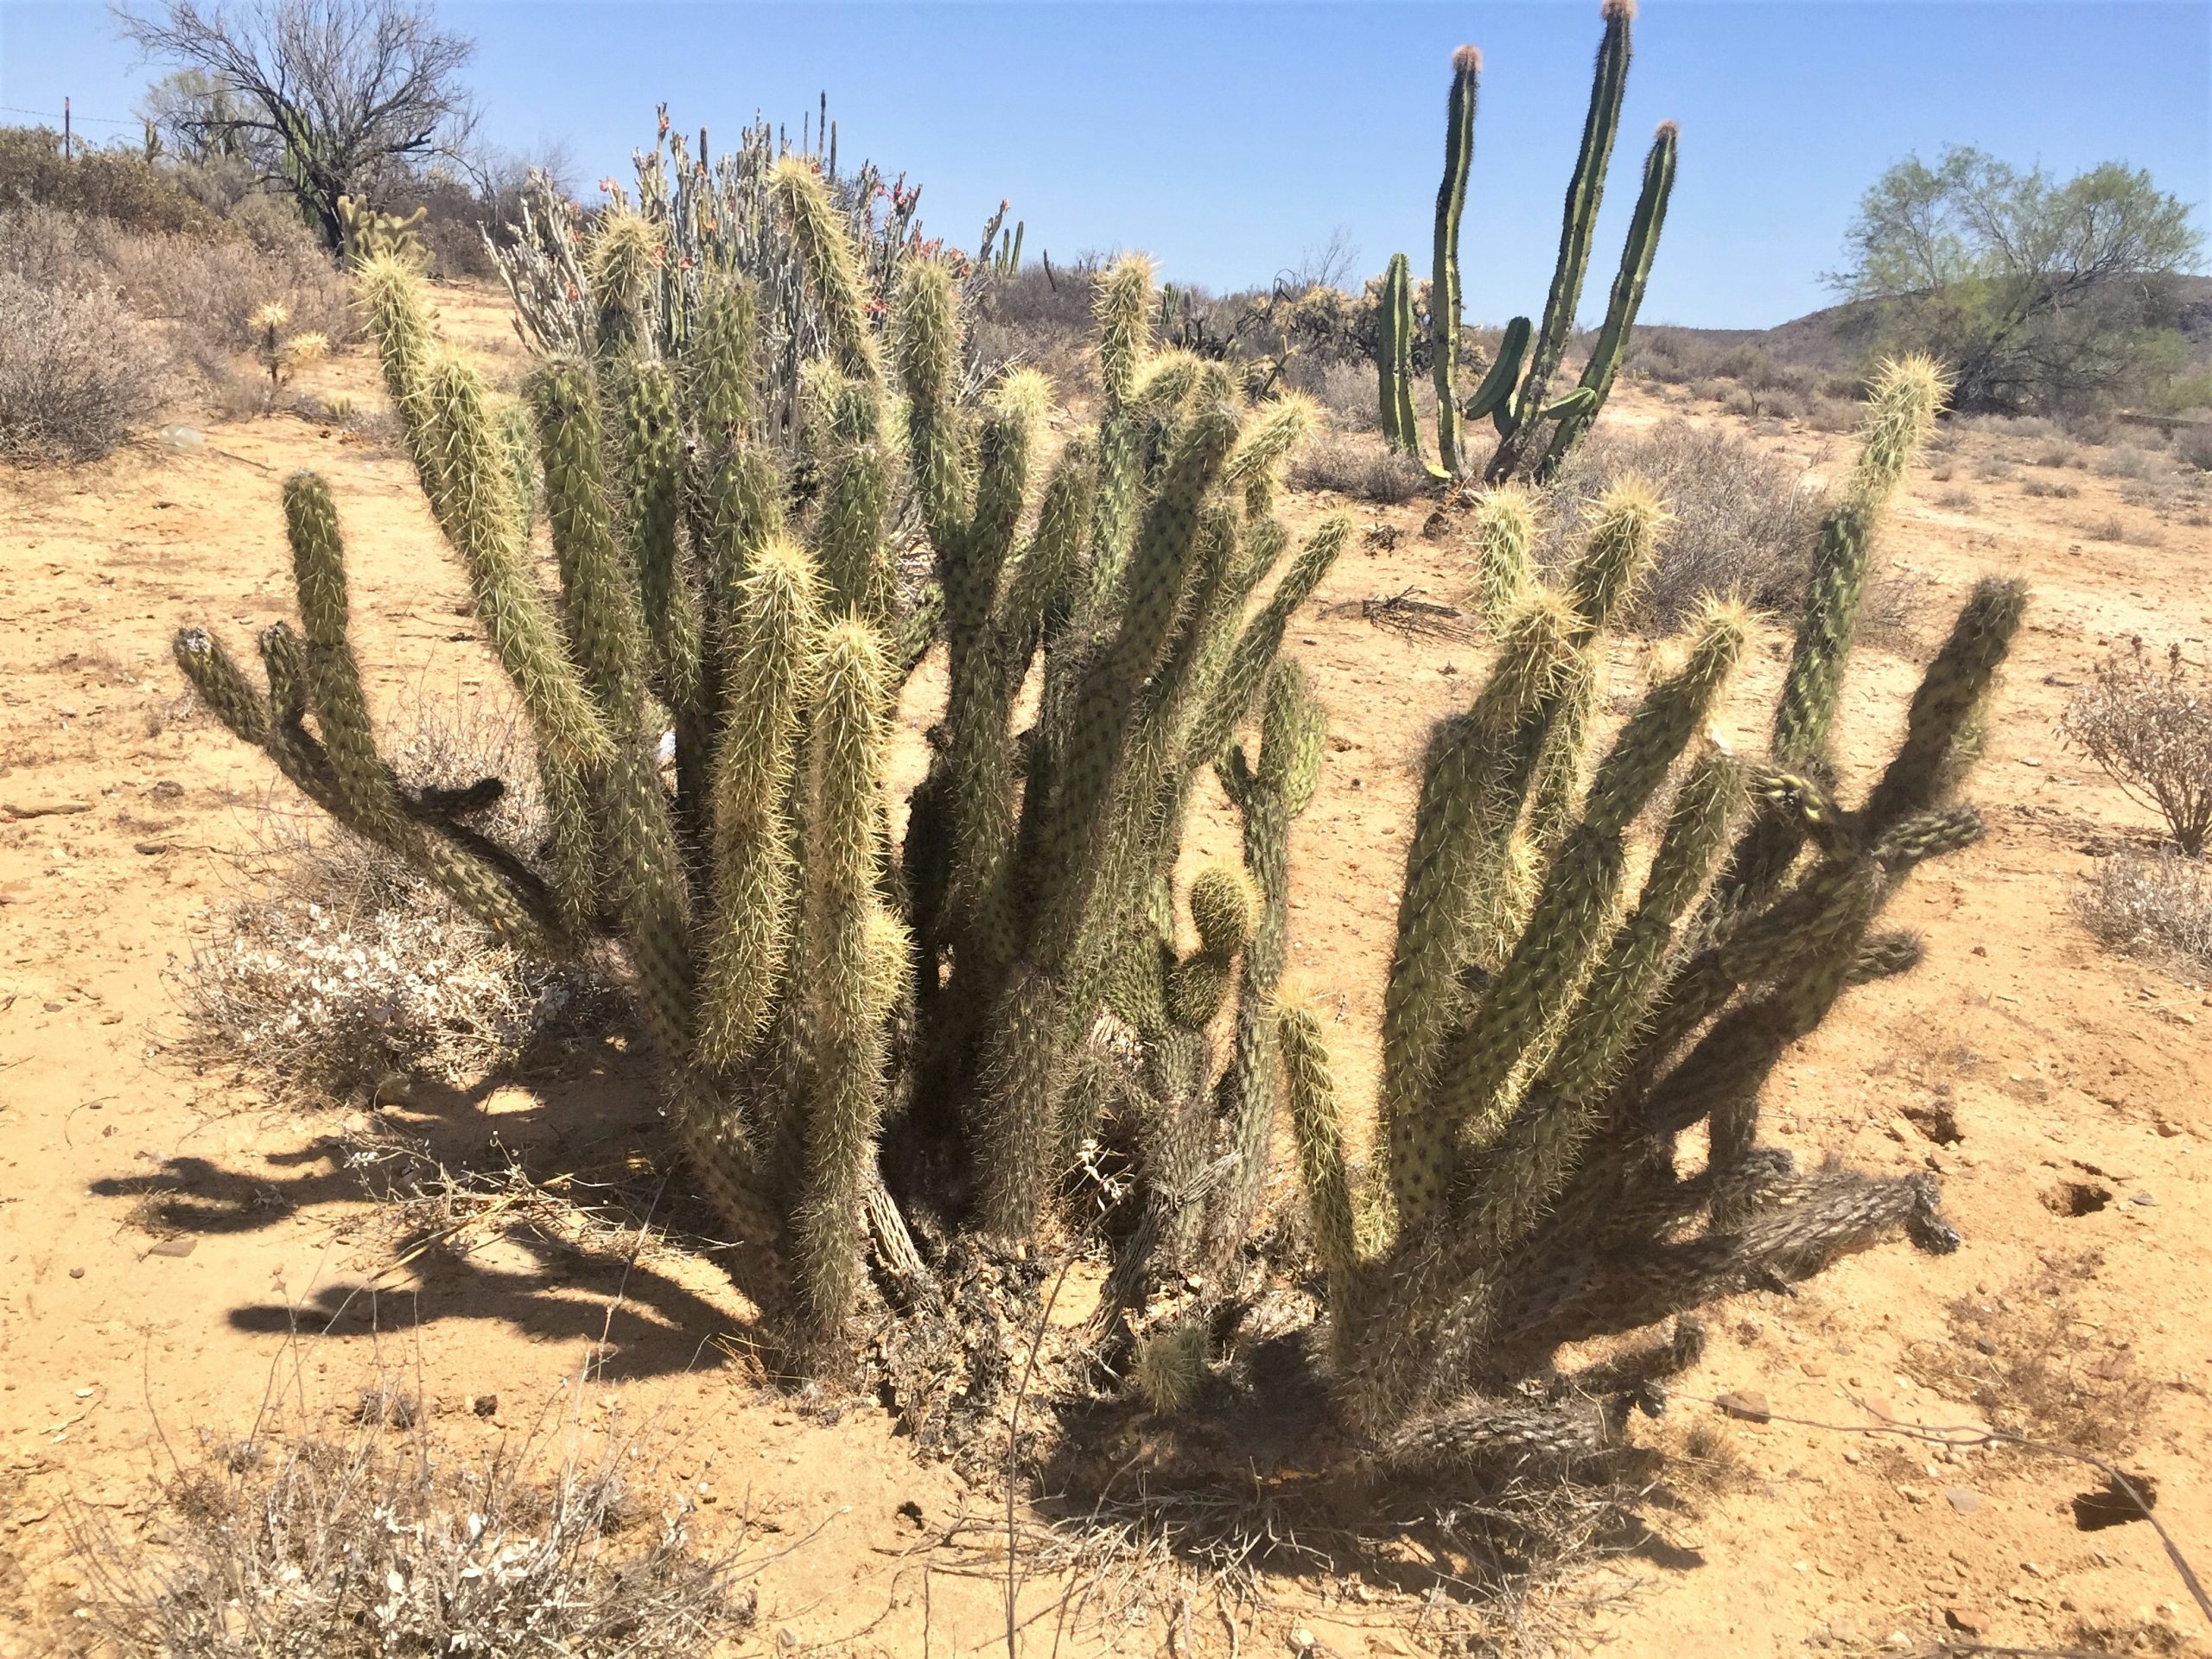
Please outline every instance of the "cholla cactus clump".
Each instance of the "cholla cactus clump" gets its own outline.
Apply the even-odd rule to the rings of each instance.
[[[249,319],[256,357],[270,378],[269,397],[273,399],[300,368],[328,354],[328,336],[316,330],[289,334],[290,311],[281,301],[270,301],[256,308]]]
[[[1908,871],[1980,832],[1952,793],[2021,598],[2003,583],[1977,591],[1915,698],[1897,754],[1864,803],[1839,803],[1825,760],[1873,529],[1942,393],[1928,365],[1898,368],[1879,389],[1858,475],[1827,523],[1767,760],[1741,758],[1704,734],[1750,626],[1727,606],[1701,614],[1618,734],[1598,740],[1605,649],[1666,522],[1664,503],[1629,480],[1592,513],[1580,556],[1555,586],[1534,569],[1527,503],[1503,496],[1483,517],[1501,648],[1473,701],[1430,734],[1383,1011],[1380,1177],[1370,1191],[1348,1168],[1322,1021],[1283,984],[1293,832],[1320,783],[1325,717],[1284,639],[1350,534],[1338,515],[1298,541],[1277,516],[1279,469],[1312,416],[1303,399],[1247,408],[1223,366],[1152,346],[1152,268],[1126,257],[1097,283],[1098,420],[1052,443],[1050,385],[1023,372],[969,396],[951,264],[910,251],[883,307],[825,169],[796,154],[774,162],[760,197],[804,274],[810,315],[802,416],[786,429],[756,286],[723,270],[684,279],[684,327],[601,327],[541,365],[509,408],[433,332],[413,273],[390,259],[365,269],[364,303],[422,485],[534,734],[543,840],[505,842],[389,763],[354,659],[340,504],[308,474],[284,486],[301,621],[264,632],[257,685],[211,633],[185,629],[176,658],[213,712],[349,829],[414,866],[499,939],[545,958],[618,957],[658,1060],[672,1122],[700,1187],[772,1275],[757,1287],[817,1365],[921,1361],[888,1387],[985,1402],[1007,1381],[1001,1315],[947,1282],[1061,1243],[1103,1162],[1116,1169],[1102,1328],[1163,1412],[1209,1350],[1232,1380],[1260,1285],[1286,1268],[1259,1229],[1277,1121],[1293,1125],[1328,1306],[1300,1351],[1348,1433],[1384,1459],[1438,1470],[1602,1450],[1645,1375],[1584,1376],[1550,1401],[1520,1390],[1570,1340],[1649,1325],[1746,1286],[1785,1283],[1899,1232],[1943,1249],[1933,1181],[1798,1173],[1757,1137],[1759,1084],[1852,983],[1910,967],[1917,947],[1873,922]],[[925,776],[897,810],[887,753],[901,691],[925,658],[941,654],[946,693]],[[1211,772],[1241,821],[1241,864],[1179,882],[1192,802]],[[891,550],[901,518],[928,553],[926,582],[903,581]],[[541,586],[531,534],[540,500],[561,592]],[[1705,1125],[1706,1167],[1679,1173],[1677,1141]],[[1652,1351],[1645,1373],[1692,1357],[1688,1331]],[[1633,827],[1663,798],[1665,825],[1649,856]],[[1174,1329],[1151,1311],[1172,1280]]]

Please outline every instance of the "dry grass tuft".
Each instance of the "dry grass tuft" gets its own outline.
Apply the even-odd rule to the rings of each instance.
[[[1708,597],[1733,596],[1764,610],[1793,608],[1807,579],[1821,500],[1801,474],[1732,433],[1669,421],[1643,434],[1599,430],[1571,454],[1553,486],[1543,553],[1548,563],[1562,562],[1573,554],[1584,514],[1617,479],[1633,473],[1647,479],[1669,505],[1675,522],[1639,597],[1636,624],[1648,632],[1664,633],[1683,626]]]
[[[417,1076],[461,1088],[518,1065],[548,1039],[601,1033],[620,1022],[620,999],[594,971],[537,959],[494,938],[408,864],[334,826],[269,808],[260,834],[271,865],[265,892],[240,898],[174,976],[192,1032],[187,1047],[209,1058],[245,1064],[280,1085],[338,1097],[379,1090]],[[464,715],[456,724],[419,712],[393,759],[410,787],[462,788],[485,777],[527,778],[533,774],[518,728],[492,715]],[[539,809],[528,791],[512,788],[472,826],[527,855],[543,839]]]
[[[71,1530],[87,1591],[85,1613],[114,1652],[149,1659],[255,1659],[276,1653],[301,1659],[387,1659],[393,1655],[569,1655],[579,1659],[688,1659],[752,1623],[753,1606],[735,1553],[710,1558],[693,1545],[683,1512],[645,1514],[628,1486],[629,1447],[613,1442],[594,1461],[572,1450],[543,1480],[524,1473],[527,1454],[471,1457],[420,1426],[371,1411],[339,1439],[297,1433],[207,1446],[198,1462],[178,1469],[137,1542],[113,1536],[102,1510],[79,1508]]]
[[[1403,503],[1425,492],[1430,481],[1425,469],[1409,456],[1388,448],[1377,435],[1322,430],[1308,438],[1289,466],[1288,480],[1294,489],[1337,492],[1353,498],[1388,505]]]
[[[13,462],[87,461],[111,452],[150,420],[159,407],[165,381],[165,358],[159,346],[111,291],[102,286],[48,286],[0,268],[0,458]]]
[[[1916,1344],[1905,1355],[1905,1368],[1925,1386],[1955,1398],[1964,1393],[2001,1432],[2097,1454],[2124,1454],[2139,1433],[2157,1384],[2138,1369],[2129,1344],[2101,1330],[2094,1341],[2077,1334],[2079,1286],[2102,1263],[2091,1251],[2071,1262],[2050,1264],[1995,1294],[1962,1298],[1952,1306],[1948,1341]]]
[[[2118,951],[2162,960],[2197,973],[2212,972],[2212,877],[2201,861],[2189,860],[2169,851],[2153,857],[2123,853],[2104,861],[2074,898],[2075,911],[2085,927],[2101,943]]]

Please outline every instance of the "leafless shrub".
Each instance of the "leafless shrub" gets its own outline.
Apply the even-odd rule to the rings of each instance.
[[[1027,264],[1019,271],[993,279],[979,289],[967,336],[976,359],[989,365],[1015,360],[1048,373],[1064,395],[1095,391],[1092,308],[1095,283],[1091,270],[1055,268],[1049,276],[1041,263]]]
[[[2070,702],[2061,728],[2066,738],[2082,747],[2129,797],[2159,813],[2181,851],[2194,858],[2202,853],[2212,831],[2212,677],[2183,657],[2178,643],[2170,645],[2162,659],[2149,652],[2137,635],[2124,651],[2113,651],[2098,665],[2093,680]]]
[[[276,872],[264,893],[240,898],[175,976],[195,1050],[245,1064],[284,1085],[340,1096],[377,1089],[389,1078],[423,1076],[459,1088],[516,1065],[551,1037],[608,1030],[619,1018],[618,998],[593,972],[538,960],[492,936],[401,860],[343,831],[271,811],[261,833]],[[485,778],[530,776],[518,728],[488,715],[453,725],[421,715],[393,758],[410,788],[461,789]],[[543,836],[538,804],[524,791],[510,790],[471,826],[527,856]]]
[[[1287,476],[1293,487],[1306,490],[1327,490],[1385,505],[1406,502],[1425,491],[1429,482],[1426,470],[1411,457],[1386,447],[1379,437],[1365,434],[1321,431],[1308,438],[1290,465]]]
[[[1707,596],[1733,594],[1761,608],[1782,608],[1793,603],[1806,579],[1821,502],[1802,474],[1732,433],[1669,421],[1641,434],[1613,433],[1601,429],[1572,454],[1555,480],[1547,526],[1545,556],[1553,562],[1569,556],[1584,512],[1617,478],[1633,473],[1647,478],[1669,504],[1675,519],[1639,600],[1638,626],[1657,633],[1676,628]]]
[[[2002,455],[1986,455],[1976,463],[1975,476],[1984,481],[2000,481],[2011,478],[2015,471],[2014,463]]]
[[[2178,459],[2189,467],[2201,473],[2212,473],[2212,425],[2197,424],[2177,429],[2174,436],[2174,449]]]
[[[2200,973],[2212,971],[2212,882],[2201,861],[2189,860],[2169,850],[2152,858],[2124,852],[2101,861],[2089,880],[2075,895],[2075,910],[2084,925],[2101,944],[2123,953],[2166,960]]]
[[[2118,513],[2109,513],[2082,525],[2082,533],[2092,540],[2120,543],[2126,539],[2126,524]]]
[[[1961,487],[1941,492],[1936,498],[1936,505],[1948,511],[1973,512],[1977,505],[1977,499],[1971,491]]]
[[[2023,483],[2024,493],[2031,497],[2063,499],[2074,499],[2080,494],[2079,486],[2064,480],[2052,480],[2031,477]]]
[[[1332,426],[1340,432],[1368,432],[1379,430],[1380,420],[1377,376],[1372,365],[1344,360],[1294,359],[1284,378],[1293,387],[1313,396],[1327,413]]]
[[[173,324],[181,347],[200,364],[225,361],[255,344],[251,318],[263,307],[275,302],[287,308],[291,332],[322,334],[334,347],[352,340],[358,331],[349,283],[303,231],[265,246],[240,238],[211,240],[182,237],[133,236],[103,229],[99,237],[99,254],[140,315]]]
[[[692,1541],[683,1510],[648,1516],[629,1490],[627,1446],[614,1440],[594,1462],[572,1450],[543,1480],[531,1478],[522,1456],[470,1457],[416,1421],[402,1427],[382,1410],[362,1414],[340,1440],[302,1433],[209,1446],[166,1485],[150,1535],[168,1538],[166,1547],[117,1538],[99,1510],[79,1510],[71,1530],[91,1624],[118,1653],[146,1658],[254,1659],[276,1653],[307,1659],[388,1659],[391,1655],[572,1655],[582,1659],[688,1658],[752,1622],[754,1599],[734,1554],[708,1557]]]
[[[2096,471],[2106,477],[2140,480],[2164,474],[2169,469],[2165,459],[2144,447],[2134,443],[2120,443],[2108,448],[2097,463]]]
[[[92,460],[110,452],[149,420],[159,407],[165,381],[165,360],[157,345],[113,294],[104,287],[49,287],[0,269],[0,456],[12,461]]]

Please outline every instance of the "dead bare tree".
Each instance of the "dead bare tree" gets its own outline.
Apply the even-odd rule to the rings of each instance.
[[[204,75],[212,96],[181,118],[194,140],[245,156],[266,183],[293,193],[332,250],[344,242],[339,198],[348,195],[373,207],[413,162],[463,153],[479,114],[461,73],[475,49],[473,40],[440,27],[428,0],[253,0],[234,8],[213,0],[160,0],[142,11],[118,0],[117,25],[146,55]]]

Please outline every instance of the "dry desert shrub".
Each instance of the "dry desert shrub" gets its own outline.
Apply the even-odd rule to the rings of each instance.
[[[393,1655],[574,1656],[575,1659],[690,1659],[751,1624],[753,1601],[734,1554],[708,1556],[692,1542],[683,1512],[644,1514],[627,1484],[628,1448],[613,1442],[595,1459],[572,1450],[543,1480],[529,1477],[521,1457],[474,1457],[441,1441],[407,1401],[373,1390],[341,1439],[302,1433],[209,1446],[196,1463],[178,1468],[140,1542],[115,1537],[99,1510],[79,1509],[72,1529],[90,1621],[114,1651],[137,1659],[388,1659]]]
[[[1682,627],[1707,597],[1733,595],[1763,610],[1793,607],[1802,592],[1823,502],[1801,474],[1732,433],[1669,421],[1643,433],[1599,432],[1573,451],[1555,480],[1546,536],[1547,563],[1564,560],[1592,506],[1619,479],[1633,473],[1649,480],[1671,506],[1675,521],[1643,590],[1636,620],[1642,631],[1658,635]]]
[[[1326,490],[1381,504],[1397,504],[1411,499],[1428,486],[1428,474],[1414,458],[1385,446],[1379,437],[1366,433],[1323,430],[1308,438],[1290,466],[1288,479],[1293,487],[1303,490]]]
[[[2198,972],[2212,972],[2212,883],[2202,861],[2183,858],[2169,850],[2152,857],[2123,853],[2104,861],[2075,897],[2075,911],[2088,931],[2107,946],[2124,953],[2170,961]]]
[[[10,461],[79,461],[99,458],[124,442],[158,410],[165,382],[165,358],[159,346],[110,289],[52,287],[0,268],[0,457]]]
[[[2160,657],[2148,651],[2139,635],[2101,662],[2091,682],[2070,702],[2060,730],[2069,741],[2080,746],[2131,798],[2158,811],[2181,851],[2193,858],[2202,855],[2212,833],[2212,677],[2184,658],[2177,642]]]
[[[2174,448],[2177,457],[2188,467],[2200,473],[2212,473],[2212,425],[2201,423],[2177,429],[2174,436]]]
[[[1916,1344],[1906,1352],[1905,1367],[1922,1383],[1948,1396],[1969,1398],[1999,1431],[2094,1453],[2123,1454],[2136,1440],[2154,1392],[2155,1382],[2136,1368],[2126,1344],[2083,1341],[2075,1328],[2082,1312],[2075,1289],[2102,1265],[2095,1252],[2072,1261],[2053,1262],[1996,1293],[1962,1298],[1952,1306],[1948,1341]]]
[[[618,1023],[614,993],[591,969],[545,962],[498,939],[404,861],[344,831],[270,811],[260,831],[278,872],[266,893],[240,898],[175,976],[179,995],[194,1032],[189,1046],[209,1058],[243,1061],[278,1083],[337,1097],[374,1090],[389,1078],[420,1076],[457,1089],[517,1066],[550,1039],[594,1035]],[[419,714],[394,760],[412,789],[435,801],[461,796],[484,778],[529,775],[531,765],[514,726],[488,714],[445,721]],[[543,823],[533,791],[510,788],[459,816],[473,828],[509,845],[537,847]]]

